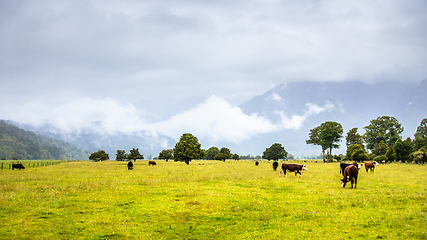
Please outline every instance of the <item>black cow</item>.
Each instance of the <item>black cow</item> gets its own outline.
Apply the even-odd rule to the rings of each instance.
[[[149,166],[152,165],[154,166],[157,165],[155,161],[149,161]]]
[[[346,167],[344,171],[344,176],[342,180],[341,178],[341,187],[344,188],[345,188],[346,183],[349,181],[351,182],[351,188],[353,188],[353,183],[354,185],[355,190],[357,186],[358,171],[360,170],[356,167],[357,166],[351,165],[347,167]],[[347,179],[348,177],[349,179],[349,180]]]
[[[344,176],[344,172],[345,168],[351,165],[352,165],[356,166],[359,170],[361,168],[361,164],[357,164],[357,162],[353,162],[352,164],[344,163],[340,163],[340,174],[341,172]]]
[[[259,164],[258,160],[257,162],[256,160],[255,165],[258,166]]]
[[[283,163],[282,166],[282,170],[279,175],[280,176],[283,172],[287,177],[286,171],[295,172],[295,176],[299,173],[301,178],[301,171],[304,170],[308,170],[306,166],[307,165],[295,164],[291,164]]]
[[[273,169],[275,172],[278,166],[278,162],[274,161],[276,162],[273,162],[272,166],[273,164]]]
[[[128,166],[128,170],[133,170],[133,164],[130,160],[127,165]]]
[[[19,169],[25,169],[25,167],[20,163],[16,164],[12,164],[12,170],[16,169],[14,168]]]

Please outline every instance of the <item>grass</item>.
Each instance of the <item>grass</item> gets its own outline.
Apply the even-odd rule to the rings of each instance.
[[[366,173],[364,169],[360,171],[357,189],[350,189],[350,184],[344,189],[340,188],[339,164],[307,163],[308,171],[304,171],[301,177],[294,177],[294,173],[288,173],[288,177],[279,176],[279,172],[272,171],[271,162],[262,161],[258,167],[251,161],[192,161],[189,166],[184,163],[157,161],[157,166],[148,166],[147,161],[136,161],[133,171],[127,171],[126,162],[109,161],[105,162],[80,161],[14,171],[6,170],[0,171],[0,238],[5,239],[261,239],[347,239],[427,239],[426,195],[427,165],[393,164],[377,166],[375,173]]]

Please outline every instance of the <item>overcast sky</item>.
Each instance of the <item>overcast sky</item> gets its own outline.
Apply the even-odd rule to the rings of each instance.
[[[236,141],[249,138],[254,134],[260,134],[294,126],[276,126],[267,120],[254,115],[247,116],[237,106],[285,81],[339,81],[360,80],[368,82],[389,81],[404,81],[419,82],[427,78],[427,2],[423,0],[388,0],[368,1],[319,0],[207,1],[138,1],[126,0],[116,1],[100,0],[50,1],[0,0],[0,118],[35,124],[47,122],[68,131],[92,128],[111,133],[147,130],[156,133],[174,132],[170,136],[176,138],[184,132],[196,132],[207,137]],[[210,135],[212,127],[217,130],[216,135]],[[206,121],[193,120],[203,115]],[[224,121],[232,117],[235,121]]]

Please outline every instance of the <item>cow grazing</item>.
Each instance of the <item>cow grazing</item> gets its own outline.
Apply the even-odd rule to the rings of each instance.
[[[370,168],[371,172],[374,172],[375,166],[380,164],[376,163],[378,162],[365,162],[365,168],[367,173]]]
[[[12,170],[16,169],[14,168],[19,169],[25,169],[25,167],[20,163],[16,164],[12,164]]]
[[[274,161],[276,162],[273,162],[272,166],[273,164],[273,169],[275,172],[278,166],[278,162]]]
[[[256,160],[255,165],[258,166],[259,164],[258,160],[257,162]]]
[[[127,165],[128,166],[128,170],[133,170],[133,164],[130,160]]]
[[[344,176],[344,172],[345,168],[351,165],[353,165],[357,167],[359,169],[361,168],[361,164],[357,164],[357,162],[353,162],[352,164],[344,163],[340,163],[340,174],[342,173]]]
[[[155,161],[149,161],[149,166],[152,165],[154,166],[157,165]]]
[[[307,165],[295,164],[291,164],[283,163],[282,166],[282,170],[279,175],[279,176],[283,173],[284,173],[286,177],[287,175],[286,171],[295,172],[295,176],[299,173],[301,178],[301,171],[304,170],[308,170],[306,166]]]
[[[357,186],[358,171],[359,171],[357,167],[353,165],[350,165],[346,167],[344,171],[344,177],[345,178],[341,179],[341,187],[344,188],[345,188],[346,183],[349,181],[351,182],[351,188],[353,188],[353,183],[354,185],[355,190]]]

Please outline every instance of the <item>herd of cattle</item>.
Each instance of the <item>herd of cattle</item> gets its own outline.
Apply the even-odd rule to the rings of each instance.
[[[352,164],[340,163],[340,172],[343,176],[343,179],[340,179],[342,188],[345,188],[347,182],[351,182],[351,188],[356,188],[359,169],[361,168],[361,164],[356,163],[358,162],[353,162]],[[287,177],[287,171],[295,173],[295,177],[299,173],[301,178],[301,172],[304,170],[308,170],[305,164],[304,165],[298,164],[294,164],[282,163],[282,169],[279,176],[283,173]],[[365,166],[366,171],[367,173],[370,169],[373,173],[376,165],[380,165],[376,162],[366,162]],[[17,169],[26,169],[22,164],[18,163],[19,164],[12,164],[12,170]],[[128,170],[133,170],[133,164],[130,160],[127,165]],[[149,166],[155,166],[157,165],[155,161],[150,160],[148,163]],[[273,170],[276,171],[279,164],[275,161],[273,164]],[[255,165],[257,166],[260,164],[256,160]]]
[[[342,174],[344,179],[340,179],[342,188],[345,188],[347,182],[351,182],[351,188],[353,188],[353,184],[356,190],[357,184],[358,172],[362,165],[357,163],[358,162],[353,162],[352,164],[344,163],[340,163],[340,174]],[[286,172],[288,171],[291,172],[295,172],[295,176],[299,173],[301,178],[301,172],[304,170],[308,170],[306,166],[306,165],[297,164],[293,164],[283,163],[282,166],[282,170],[279,175],[280,176],[283,172],[285,176],[287,176]],[[376,162],[367,162],[366,161],[365,166],[366,171],[367,173],[370,169],[373,174],[376,165],[380,165]],[[275,172],[278,166],[278,162],[274,162],[273,165],[273,169]],[[256,166],[258,166],[258,162],[255,162]]]

